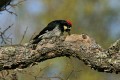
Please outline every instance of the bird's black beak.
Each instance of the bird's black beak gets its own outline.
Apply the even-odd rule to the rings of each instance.
[[[71,29],[67,29],[66,32],[68,32],[68,35],[71,35],[70,30]]]
[[[68,31],[68,35],[71,35],[70,31]]]

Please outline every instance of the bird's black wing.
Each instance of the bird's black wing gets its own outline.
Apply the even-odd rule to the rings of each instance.
[[[55,27],[56,25],[57,24],[53,22],[51,23],[50,23],[46,26],[48,27],[46,27],[37,35],[32,39],[34,40],[38,39],[40,35],[42,35],[48,31],[52,31]]]

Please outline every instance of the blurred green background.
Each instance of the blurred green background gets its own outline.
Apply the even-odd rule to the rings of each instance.
[[[13,40],[12,44],[18,44],[21,40],[24,33],[26,29],[26,27],[28,27],[27,32],[24,39],[22,43],[25,43],[29,41],[31,37],[34,33],[36,34],[40,32],[48,23],[54,20],[61,19],[69,20],[73,23],[72,32],[74,34],[79,34],[83,33],[87,34],[92,37],[105,49],[111,45],[116,39],[120,38],[120,0],[27,0],[8,10],[15,12],[18,15],[11,14],[6,11],[0,12],[0,20],[1,24],[0,25],[1,29],[3,29],[7,27],[12,24],[13,24],[12,28],[8,31],[6,35],[12,34],[11,37]],[[91,69],[85,65],[80,61],[74,58],[70,58],[62,57],[61,58],[57,58],[49,60],[39,63],[39,65],[33,66],[34,67],[24,69],[23,72],[17,72],[18,80],[118,80],[120,79],[119,74],[115,74],[103,73],[95,71]],[[16,4],[17,2],[22,0],[13,0],[15,1],[11,3]],[[8,8],[10,7],[9,5]]]

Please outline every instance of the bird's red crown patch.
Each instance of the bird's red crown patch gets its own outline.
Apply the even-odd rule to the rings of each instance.
[[[72,22],[68,20],[66,20],[67,23],[72,26]]]

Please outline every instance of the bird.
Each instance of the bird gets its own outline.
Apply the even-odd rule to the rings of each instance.
[[[31,43],[34,44],[38,44],[42,39],[49,38],[54,36],[58,36],[58,37],[62,35],[63,35],[64,32],[67,32],[69,36],[71,33],[70,32],[72,25],[71,21],[67,20],[53,20],[55,21],[51,21],[40,33],[33,38]]]

